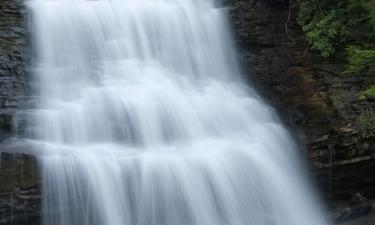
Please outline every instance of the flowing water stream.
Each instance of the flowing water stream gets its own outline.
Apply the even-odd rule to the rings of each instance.
[[[294,143],[273,112],[242,79],[226,16],[226,9],[218,8],[212,0],[30,0],[28,4],[32,18],[33,45],[34,53],[32,66],[34,89],[38,97],[33,115],[28,122],[26,138],[43,146],[40,161],[42,166],[44,225],[325,225],[324,217],[306,180]]]

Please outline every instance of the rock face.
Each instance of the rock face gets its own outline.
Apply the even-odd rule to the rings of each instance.
[[[26,15],[22,0],[2,0],[0,4],[0,140],[3,140],[11,135],[14,130],[14,125],[12,122],[16,112],[16,109],[20,101],[24,98],[26,89],[26,65],[28,61],[27,47],[28,43]]]
[[[19,190],[25,190],[36,187],[38,185],[39,181],[38,164],[35,158],[32,156],[21,154],[6,153],[2,152],[0,155],[0,193],[9,192],[15,192]]]
[[[4,140],[8,138],[14,134],[15,130],[14,118],[21,103],[24,98],[27,89],[26,85],[27,75],[26,67],[28,60],[28,40],[27,31],[26,14],[22,0],[1,0],[0,7],[0,225],[38,225],[40,216],[40,192],[38,186],[39,180],[37,164],[33,157],[20,154],[11,154],[2,152]]]
[[[30,189],[14,192],[4,193],[0,193],[0,214],[1,212],[0,223],[2,225],[40,225],[40,197],[38,189]]]
[[[357,225],[373,224],[375,220],[375,213],[373,210],[374,202],[369,200],[357,192],[350,200],[348,203],[342,204],[335,209],[332,214],[332,220],[337,224],[348,224],[348,221],[351,221],[350,224],[353,225],[359,224]]]
[[[289,1],[263,0],[230,0],[225,2],[230,8],[230,13],[236,35],[236,41],[240,51],[240,56],[244,70],[248,74],[249,79],[270,104],[274,106],[301,145],[307,147],[306,151],[320,188],[327,199],[348,200],[355,192],[360,192],[371,198],[375,198],[375,139],[373,135],[363,137],[360,127],[357,122],[361,112],[365,112],[375,106],[374,102],[358,100],[356,94],[366,86],[365,80],[358,77],[347,76],[341,75],[345,67],[344,62],[337,59],[324,59],[311,49],[303,32],[297,22],[295,9],[289,7]]]
[[[34,157],[20,154],[0,153],[0,225],[36,225],[40,224],[41,207],[41,203],[39,183],[38,165]]]

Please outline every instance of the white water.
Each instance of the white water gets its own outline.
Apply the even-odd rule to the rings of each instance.
[[[33,65],[36,87],[40,97],[37,104],[36,116],[30,120],[28,130],[29,138],[44,145],[41,161],[43,168],[43,195],[44,225],[325,225],[324,218],[306,181],[296,153],[295,145],[270,108],[262,102],[252,89],[245,86],[236,60],[224,10],[215,7],[212,0],[34,0],[28,3],[32,12],[35,54]]]

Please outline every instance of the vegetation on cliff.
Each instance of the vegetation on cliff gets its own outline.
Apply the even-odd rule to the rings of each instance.
[[[299,22],[303,29],[312,48],[320,52],[322,56],[327,57],[346,55],[347,65],[345,73],[364,76],[369,79],[369,85],[368,90],[362,92],[358,95],[362,98],[370,97],[375,99],[375,85],[371,85],[375,79],[375,0],[297,0],[299,8]]]

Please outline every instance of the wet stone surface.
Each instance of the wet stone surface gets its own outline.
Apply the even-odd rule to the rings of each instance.
[[[13,120],[20,102],[24,98],[26,87],[26,82],[27,76],[26,67],[28,60],[28,46],[27,17],[24,5],[22,0],[2,0],[0,4],[0,141],[2,141],[14,133],[14,125]]]
[[[41,210],[41,203],[38,168],[37,162],[33,156],[18,154],[6,153],[2,152],[0,155],[0,225],[6,225],[10,224],[17,225],[33,225],[39,224]]]

